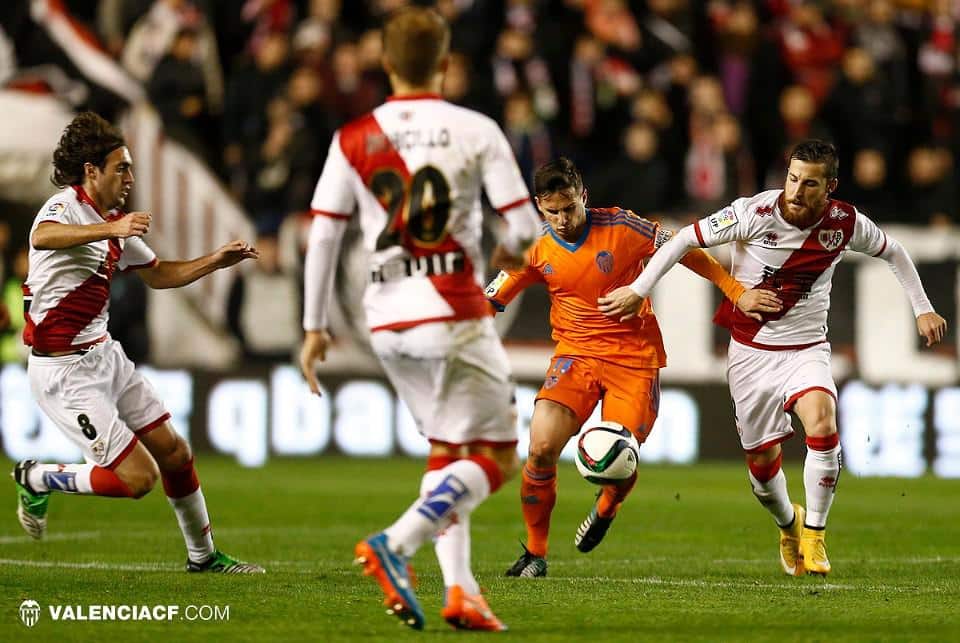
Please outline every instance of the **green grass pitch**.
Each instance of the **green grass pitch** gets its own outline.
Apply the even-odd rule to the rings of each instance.
[[[478,509],[473,518],[474,569],[495,612],[511,627],[506,634],[455,633],[439,618],[442,584],[431,546],[423,547],[414,560],[428,629],[415,633],[384,614],[376,586],[351,564],[353,543],[388,524],[413,499],[423,463],[412,460],[274,459],[263,469],[245,470],[225,458],[199,457],[198,467],[220,549],[266,566],[269,574],[258,577],[200,576],[183,573],[184,550],[174,517],[159,487],[141,501],[58,496],[52,499],[47,541],[29,542],[16,522],[13,484],[4,482],[7,507],[0,522],[0,640],[333,641],[383,641],[486,636],[518,641],[860,641],[960,641],[960,481],[871,479],[842,476],[826,540],[834,571],[829,578],[788,578],[778,569],[775,526],[751,495],[742,465],[704,464],[691,467],[643,467],[637,487],[601,546],[587,556],[576,551],[571,540],[592,501],[594,488],[579,478],[572,464],[561,465],[559,500],[553,518],[548,579],[508,579],[501,575],[518,554],[523,531],[516,479]],[[229,621],[53,622],[46,609],[48,605],[229,605]],[[18,609],[22,600],[35,599],[43,609],[38,625],[28,629],[18,619]],[[786,470],[794,500],[802,500],[802,477],[796,465]]]

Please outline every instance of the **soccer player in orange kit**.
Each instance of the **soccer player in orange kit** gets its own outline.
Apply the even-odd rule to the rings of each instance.
[[[506,575],[529,577],[545,576],[549,524],[556,497],[556,469],[560,453],[569,438],[576,435],[599,401],[603,399],[602,418],[626,426],[642,444],[656,421],[659,403],[659,369],[667,365],[662,337],[649,300],[644,301],[634,316],[622,323],[608,318],[597,309],[597,298],[639,276],[645,260],[673,235],[656,224],[621,208],[586,208],[587,195],[579,171],[569,159],[561,158],[539,168],[534,179],[537,206],[545,219],[539,240],[527,251],[528,266],[516,271],[502,271],[486,288],[487,299],[500,311],[526,286],[544,281],[551,298],[551,325],[557,346],[534,409],[527,463],[523,470],[520,496],[528,537],[523,553]],[[779,300],[769,291],[744,289],[717,261],[702,251],[691,251],[681,263],[714,283],[746,314],[779,310]],[[603,487],[592,510],[577,530],[575,543],[580,552],[589,552],[601,542],[621,504],[636,483],[636,473],[628,481]]]

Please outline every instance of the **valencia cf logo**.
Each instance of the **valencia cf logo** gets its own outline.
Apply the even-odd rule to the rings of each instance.
[[[609,273],[612,271],[614,263],[614,258],[611,252],[604,250],[596,255],[595,261],[599,270],[604,273]]]
[[[843,242],[844,234],[842,230],[820,230],[818,234],[818,242],[828,251],[833,251],[840,247]]]

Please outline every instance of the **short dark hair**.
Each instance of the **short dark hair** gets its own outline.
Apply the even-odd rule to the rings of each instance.
[[[396,74],[409,83],[416,85],[425,85],[438,70],[441,60],[448,54],[451,35],[447,21],[436,11],[421,7],[409,7],[400,10],[393,15],[387,23],[383,31],[383,44],[384,56],[391,64]]]
[[[123,135],[107,121],[95,113],[87,111],[77,115],[65,129],[53,154],[53,162],[54,170],[51,179],[54,184],[61,188],[71,185],[83,184],[85,163],[92,163],[103,170],[107,156],[113,151],[126,145]]]
[[[825,168],[825,174],[828,179],[836,179],[838,175],[838,170],[839,160],[837,150],[833,144],[817,139],[811,139],[802,142],[796,145],[791,152],[790,159],[795,159],[807,162],[824,164]]]
[[[583,189],[583,182],[581,174],[573,162],[565,157],[560,157],[538,168],[534,177],[534,191],[536,196],[541,197],[548,196],[563,190],[572,189],[578,193]]]

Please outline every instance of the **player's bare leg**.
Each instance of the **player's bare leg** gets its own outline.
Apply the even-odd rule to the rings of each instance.
[[[547,557],[550,519],[556,500],[557,488],[556,471],[560,453],[569,439],[579,431],[580,423],[575,414],[567,407],[547,399],[541,399],[536,402],[530,429],[530,441],[527,461],[523,468],[520,495],[521,505],[528,538],[520,557],[505,574],[509,576],[532,577],[547,576]]]
[[[175,432],[168,421],[140,437],[143,444],[156,461],[166,496],[174,511],[186,544],[188,556],[186,567],[188,572],[250,573],[263,573],[264,569],[258,565],[243,562],[235,559],[217,550],[214,546],[206,504],[194,466],[193,454],[187,442]]]
[[[763,450],[747,452],[746,458],[752,490],[762,506],[771,513],[779,529],[780,562],[785,573],[792,576],[799,576],[804,573],[803,560],[800,550],[800,539],[803,529],[804,511],[801,506],[792,504],[788,495],[786,477],[781,467],[782,459],[781,447],[777,444]]]
[[[841,470],[841,449],[836,422],[836,405],[833,396],[821,390],[814,390],[805,394],[797,400],[794,411],[803,424],[808,448],[804,466],[804,480],[806,495],[806,515],[801,542],[801,548],[807,573],[825,575],[831,571],[831,566],[825,550],[825,530],[828,514],[834,498],[836,486]]]

